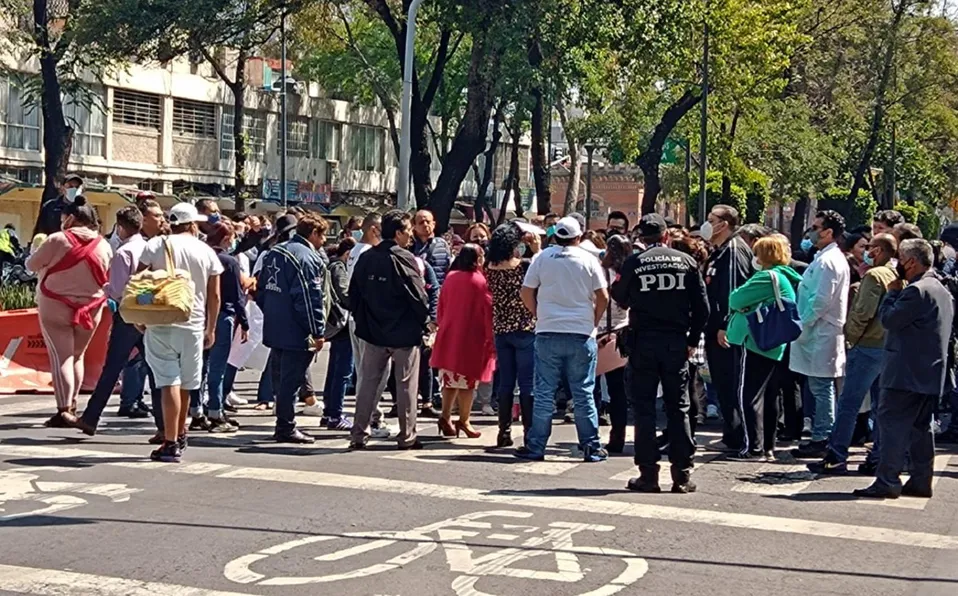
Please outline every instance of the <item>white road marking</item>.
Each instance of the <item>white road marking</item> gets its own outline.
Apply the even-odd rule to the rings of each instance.
[[[861,502],[867,503],[873,505],[879,505],[916,510],[924,510],[930,501],[930,499],[908,498],[903,497],[895,500],[882,500],[862,499]],[[941,477],[940,473],[946,469],[952,456],[950,455],[936,455],[933,466],[935,473],[932,480],[932,489],[935,489]]]
[[[0,417],[13,416],[40,411],[47,411],[53,414],[56,410],[56,404],[52,395],[45,399],[15,403],[11,403],[0,405]]]
[[[469,449],[445,449],[400,452],[384,456],[387,459],[437,464],[443,464],[470,465],[474,464],[483,465],[494,464],[501,465],[504,461],[507,465],[503,469],[518,473],[553,476],[559,475],[580,465],[583,461],[567,457],[551,457],[546,461],[517,463],[509,451],[505,451],[488,454],[480,447]],[[483,457],[483,461],[476,461],[472,458],[479,457]]]
[[[532,494],[510,494],[506,491],[488,491],[480,489],[389,479],[288,469],[236,466],[224,472],[211,474],[216,478],[252,480],[323,487],[346,490],[366,491],[516,507],[525,507],[662,521],[705,524],[747,529],[935,549],[958,550],[958,537],[931,533],[780,517],[646,504],[642,503],[567,496],[539,496]],[[24,457],[44,457],[54,459],[84,458],[107,459],[106,465],[116,465],[117,458],[127,458],[129,462],[120,462],[126,467],[131,463],[140,463],[141,457],[115,452],[53,447],[0,445],[0,454]],[[175,472],[177,465],[159,464],[164,468]]]
[[[142,581],[107,576],[65,571],[5,565],[0,564],[0,590],[18,593],[46,596],[253,596],[250,594],[211,590],[181,585]]]

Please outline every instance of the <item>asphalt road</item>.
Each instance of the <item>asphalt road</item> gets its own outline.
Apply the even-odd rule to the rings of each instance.
[[[606,596],[611,594],[958,595],[958,459],[940,450],[934,499],[867,502],[851,499],[850,490],[870,483],[866,477],[815,478],[792,460],[770,464],[727,461],[706,445],[719,437],[714,426],[703,429],[694,477],[700,491],[689,495],[638,495],[622,490],[634,470],[630,454],[592,465],[573,457],[574,425],[557,423],[546,462],[522,462],[494,448],[495,420],[484,417],[474,419],[484,434],[479,440],[438,440],[434,420],[419,424],[427,449],[397,453],[392,442],[375,442],[367,452],[348,453],[346,433],[316,430],[317,444],[303,447],[277,446],[263,441],[273,431],[270,415],[243,410],[237,435],[193,435],[181,465],[148,462],[151,423],[107,416],[96,438],[40,426],[53,409],[52,396],[0,396],[0,594],[204,596],[246,594]],[[243,372],[237,385],[242,395],[252,397],[256,376]],[[318,419],[300,419],[304,428],[316,427]],[[324,367],[320,362],[313,372],[321,382]],[[661,483],[668,489],[667,469]]]

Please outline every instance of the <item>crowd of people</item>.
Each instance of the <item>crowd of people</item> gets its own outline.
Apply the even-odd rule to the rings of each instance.
[[[581,458],[593,463],[624,452],[631,408],[638,474],[628,489],[658,493],[660,454],[669,455],[673,493],[691,493],[696,429],[708,419],[722,418],[722,446],[731,460],[766,462],[790,453],[819,475],[847,474],[850,446],[873,444],[857,471],[875,480],[855,494],[866,498],[931,497],[935,434],[946,411],[958,412],[955,372],[956,223],[931,242],[894,210],[877,213],[871,226],[849,230],[836,211],[819,211],[799,244],[759,224],[743,224],[736,208],[717,204],[700,227],[689,229],[652,213],[633,224],[623,212],[612,212],[603,230],[587,230],[583,217],[548,215],[538,221],[515,219],[494,228],[476,222],[463,235],[437,236],[433,213],[392,211],[349,221],[338,238],[329,238],[329,223],[316,213],[293,208],[273,218],[238,213],[227,218],[213,200],[177,203],[167,213],[147,194],[118,212],[114,228],[104,238],[96,212],[82,195],[82,181],[71,177],[62,198],[45,207],[26,267],[39,274],[38,310],[53,373],[57,412],[46,424],[95,434],[109,397],[123,376],[119,415],[156,421],[152,460],[180,462],[190,432],[232,433],[239,425],[229,414],[248,402],[232,391],[236,375],[243,366],[263,369],[254,409],[275,411],[274,441],[301,445],[316,440],[296,426],[297,413],[321,417],[321,428],[350,433],[350,450],[365,450],[370,439],[394,439],[400,450],[423,448],[416,419],[435,418],[439,436],[479,438],[471,412],[498,416],[497,448],[514,447],[513,424],[521,421],[523,432],[515,457],[543,461],[557,413],[575,424]],[[129,281],[144,270],[176,272],[189,280],[193,306],[184,320],[170,324],[130,324],[121,307]],[[104,370],[81,416],[76,413],[85,351],[102,316],[113,316]],[[315,392],[309,366],[328,344],[329,356],[323,391]],[[958,441],[955,418],[937,440]],[[357,396],[353,419],[343,411],[346,394]],[[657,435],[659,398],[667,422]],[[605,445],[599,436],[602,424],[611,427]],[[251,365],[255,351],[263,352],[262,366]],[[148,381],[152,397],[148,405],[141,399]],[[392,408],[380,402],[388,392]]]

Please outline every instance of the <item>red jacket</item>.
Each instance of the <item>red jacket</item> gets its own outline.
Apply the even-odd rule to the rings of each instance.
[[[482,272],[451,271],[446,278],[440,293],[437,315],[438,331],[429,366],[447,370],[464,376],[471,381],[491,382],[495,368],[495,353],[492,329],[492,297],[485,278]]]

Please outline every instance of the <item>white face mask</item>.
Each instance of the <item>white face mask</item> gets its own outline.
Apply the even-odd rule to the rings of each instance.
[[[707,221],[701,226],[700,231],[702,238],[707,239],[705,240],[710,240],[714,232],[712,224]]]
[[[77,195],[82,194],[82,187],[75,187],[66,189],[65,197],[68,202],[73,203]]]
[[[755,270],[758,271],[762,270],[762,267],[759,261],[756,256],[752,256],[752,265]]]

